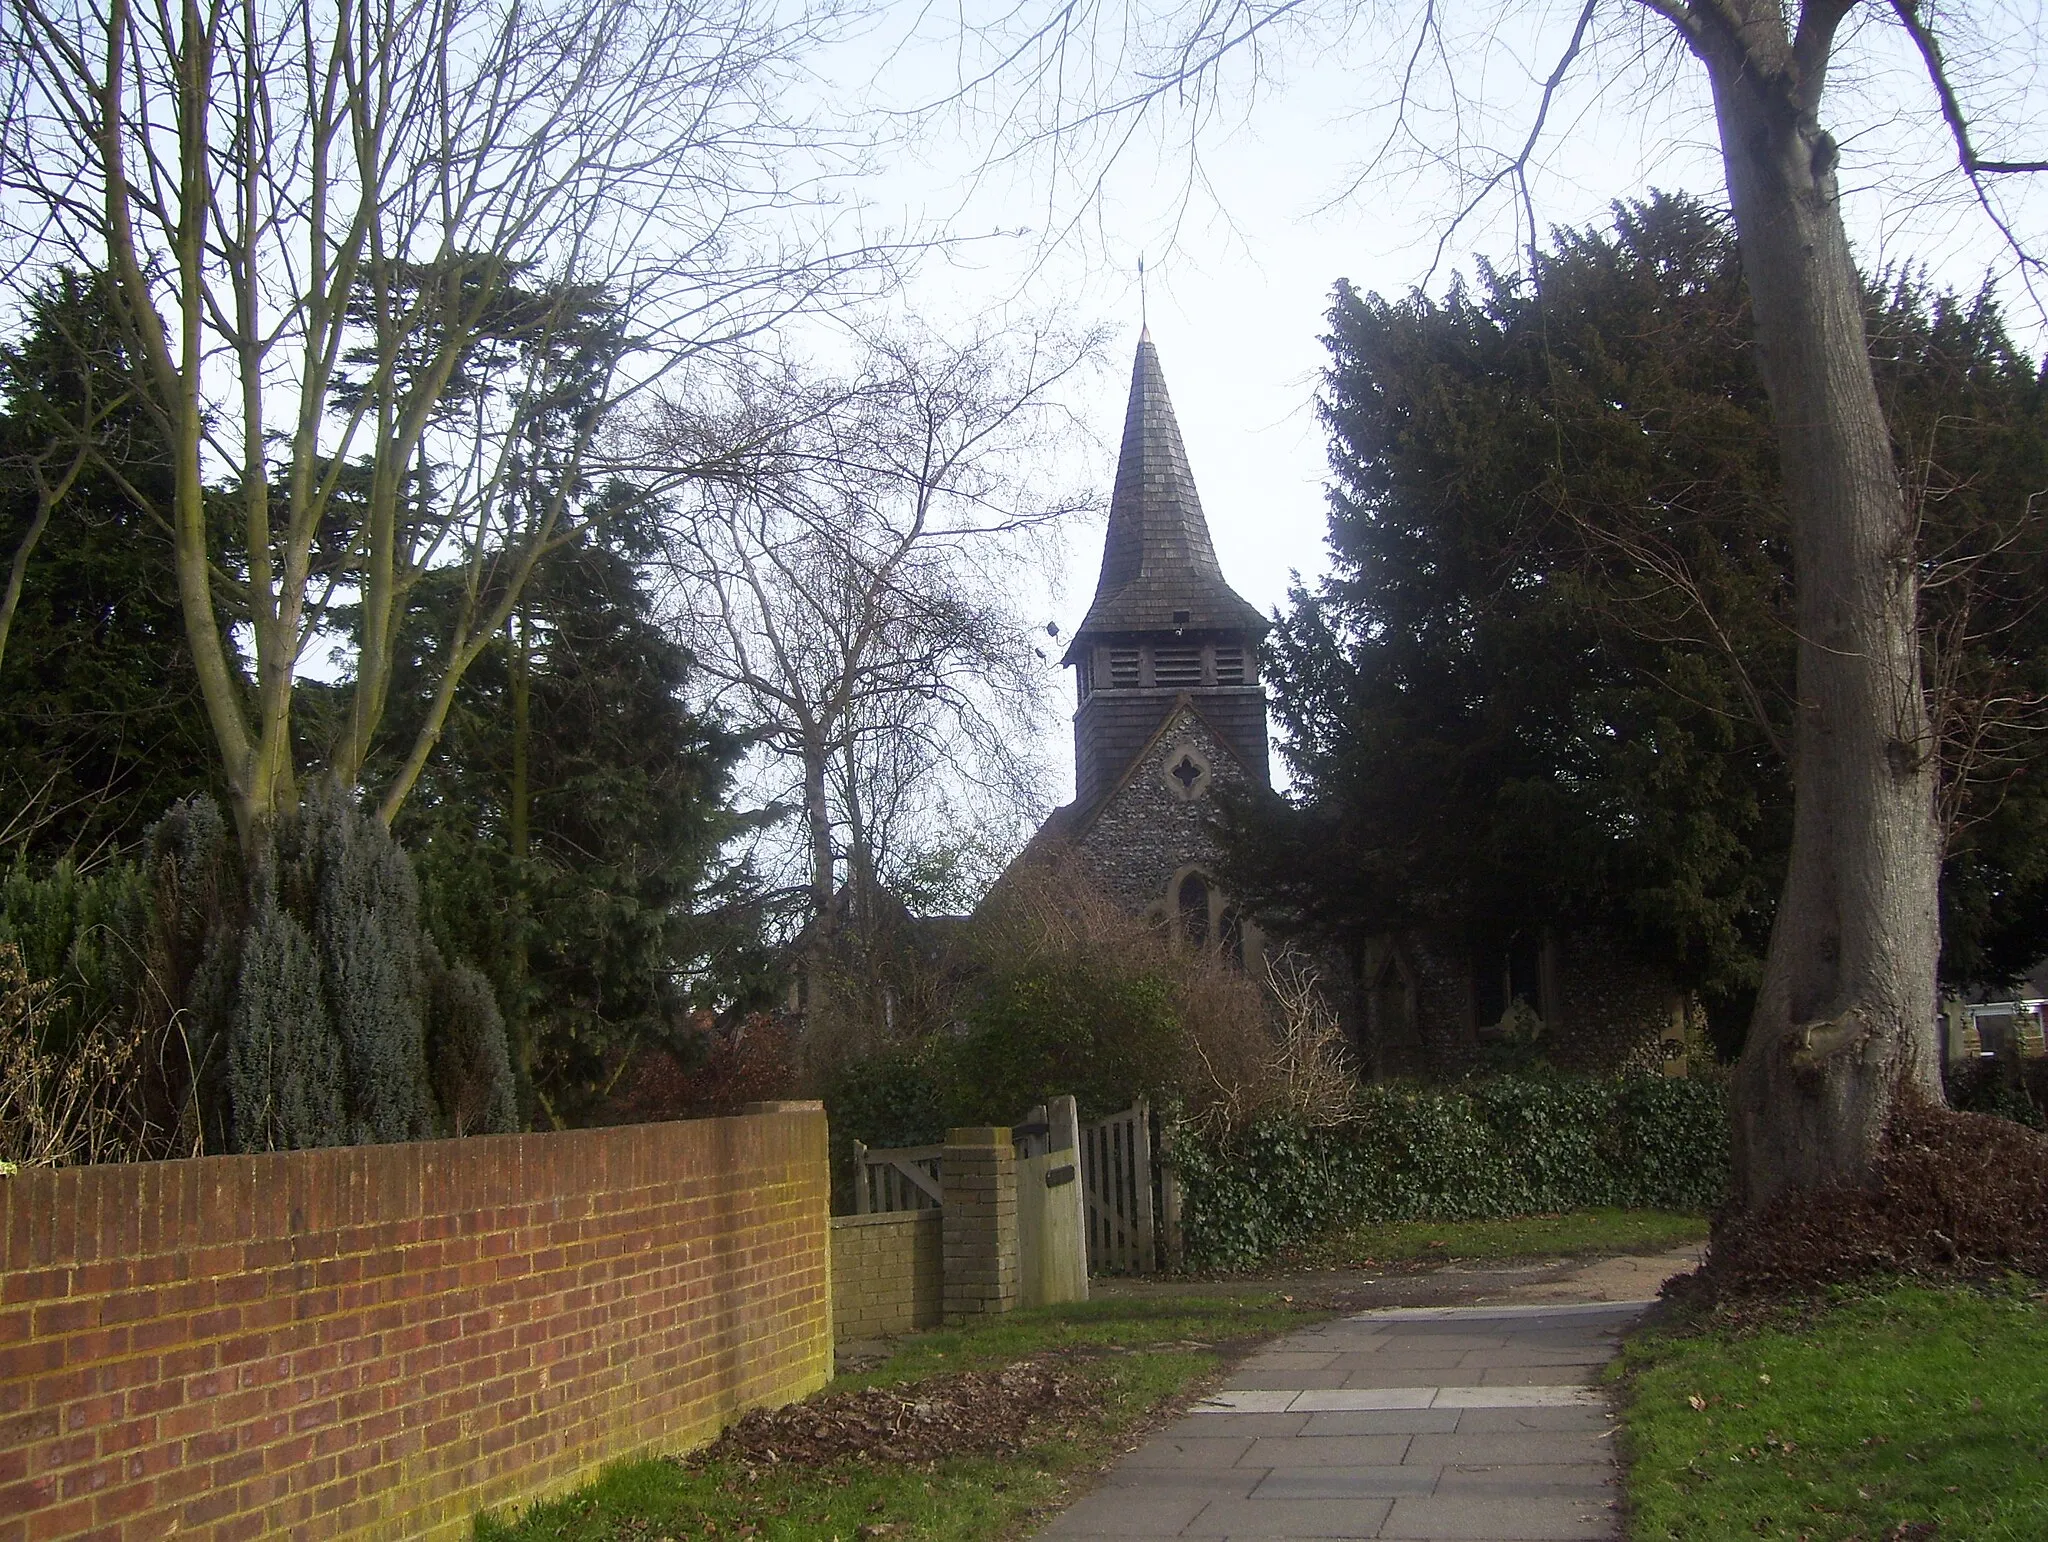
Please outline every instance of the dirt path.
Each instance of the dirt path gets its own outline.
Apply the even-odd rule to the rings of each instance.
[[[1351,1312],[1397,1307],[1522,1303],[1586,1303],[1636,1301],[1654,1297],[1666,1278],[1698,1268],[1704,1244],[1694,1244],[1660,1254],[1512,1262],[1493,1265],[1449,1264],[1417,1272],[1337,1270],[1211,1280],[1151,1279],[1098,1279],[1091,1282],[1091,1294],[1098,1298],[1241,1294],[1250,1291],[1277,1290],[1303,1300],[1327,1301],[1333,1308]]]

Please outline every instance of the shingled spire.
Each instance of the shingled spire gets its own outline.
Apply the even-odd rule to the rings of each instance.
[[[1076,664],[1091,634],[1194,628],[1267,630],[1264,617],[1231,589],[1222,576],[1154,345],[1146,331],[1138,343],[1109,518],[1104,558],[1095,598],[1063,662]]]
[[[1269,622],[1223,578],[1168,394],[1156,347],[1145,331],[1138,342],[1100,577],[1093,601],[1062,662],[1076,668],[1079,706],[1075,717],[1077,797],[1084,806],[1110,791],[1180,702],[1196,707],[1253,782],[1268,785],[1265,703],[1256,675],[1257,645]]]

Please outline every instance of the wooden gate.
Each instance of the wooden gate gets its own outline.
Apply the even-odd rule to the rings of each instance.
[[[1152,1112],[1147,1101],[1141,1098],[1129,1109],[1082,1128],[1081,1148],[1088,1224],[1088,1254],[1091,1266],[1098,1273],[1152,1273],[1178,1265],[1179,1194],[1169,1163],[1157,1160]]]
[[[906,1148],[874,1149],[857,1140],[853,1142],[855,1214],[878,1214],[943,1207],[940,1171],[943,1144]]]
[[[1179,1188],[1148,1102],[1142,1098],[1129,1109],[1078,1129],[1087,1272],[1096,1274],[1144,1274],[1179,1268]],[[853,1143],[855,1213],[870,1214],[941,1207],[943,1145],[881,1149]],[[1037,1108],[1015,1129],[1020,1164],[1037,1160],[1047,1171],[1034,1181],[1057,1184],[1065,1177],[1048,1159],[1053,1140],[1045,1109]]]

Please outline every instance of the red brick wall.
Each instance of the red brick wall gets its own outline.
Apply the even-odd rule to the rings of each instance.
[[[20,1173],[0,1180],[0,1542],[47,1538],[466,1537],[473,1514],[567,1489],[618,1455],[698,1443],[737,1409],[799,1397],[827,1379],[831,1355],[826,1127],[816,1104],[745,1117],[598,1130]]]

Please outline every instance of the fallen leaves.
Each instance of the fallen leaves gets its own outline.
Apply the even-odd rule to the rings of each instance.
[[[826,1394],[778,1409],[751,1411],[713,1442],[684,1460],[694,1465],[734,1459],[750,1467],[785,1465],[817,1466],[848,1459],[920,1465],[956,1455],[1012,1454],[1040,1429],[1089,1417],[1099,1409],[1100,1400],[1092,1381],[1048,1356],[1018,1361],[991,1371],[965,1371],[927,1378],[903,1387],[877,1387]]]

